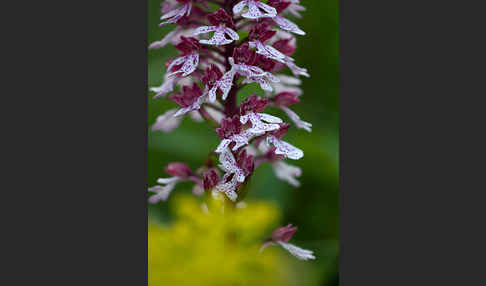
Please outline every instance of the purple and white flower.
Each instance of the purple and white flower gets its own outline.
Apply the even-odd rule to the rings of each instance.
[[[264,113],[257,113],[251,112],[247,114],[240,117],[240,122],[245,125],[249,120],[253,126],[246,131],[254,135],[261,135],[267,132],[273,131],[279,129],[280,127],[279,123],[284,122],[280,118]]]
[[[176,9],[172,10],[165,14],[161,16],[160,20],[167,20],[159,25],[161,26],[175,23],[185,16],[189,16],[191,11],[192,5],[189,1],[187,3],[180,7]]]
[[[154,97],[155,98],[163,97],[170,92],[171,92],[175,89],[174,88],[180,79],[179,77],[168,76],[167,72],[164,77],[164,81],[163,82],[160,86],[156,87],[152,87],[151,86],[150,91],[157,93]]]
[[[287,182],[291,185],[295,187],[299,187],[300,186],[300,182],[296,179],[302,175],[302,171],[299,167],[287,164],[281,160],[272,163],[272,168],[277,178],[279,178],[279,179]]]
[[[283,155],[285,157],[290,159],[297,160],[303,157],[304,155],[303,151],[292,145],[284,141],[283,141],[272,135],[268,136],[267,135],[266,142],[269,147],[271,143],[275,148],[276,146],[275,153],[275,154],[279,155]]]
[[[312,131],[311,126],[312,128],[312,124],[308,122],[306,122],[300,119],[300,118],[297,114],[287,107],[285,106],[281,106],[280,108],[284,111],[295,124],[297,128],[303,129],[309,132],[310,132]]]
[[[296,25],[296,24],[285,18],[277,15],[271,19],[282,29],[299,35],[303,35],[307,34]]]
[[[224,192],[229,199],[236,202],[237,196],[236,189],[239,183],[244,182],[245,176],[243,170],[238,166],[234,157],[231,151],[227,148],[220,153],[219,159],[220,163],[219,166],[225,173],[223,176],[222,180],[217,186],[216,184],[215,190],[219,192]],[[232,179],[228,181],[228,178],[232,175]]]
[[[279,245],[289,252],[292,255],[296,257],[301,260],[315,259],[315,256],[313,255],[313,251],[304,249],[287,242],[290,240],[297,230],[297,228],[290,224],[289,225],[277,228],[273,232],[271,237],[264,243],[260,249],[260,252],[264,250],[267,247],[273,245]]]
[[[195,31],[193,35],[196,36],[200,34],[210,33],[211,32],[215,32],[212,38],[208,40],[203,39],[199,41],[201,44],[214,45],[218,46],[223,45],[229,44],[236,40],[239,40],[239,36],[235,31],[230,28],[226,27],[222,24],[218,26],[204,26],[198,27]],[[225,35],[228,35],[230,39],[226,39]]]
[[[265,45],[259,41],[253,41],[248,43],[251,48],[255,48],[257,49],[256,53],[262,55],[266,57],[280,62],[285,63],[286,56],[272,46]]]
[[[275,17],[277,13],[276,9],[268,5],[263,3],[258,0],[243,0],[235,5],[233,8],[233,13],[238,14],[243,11],[244,7],[248,7],[248,11],[240,15],[244,18],[251,19],[270,18]]]
[[[302,18],[301,14],[298,12],[305,11],[306,11],[306,8],[304,6],[300,5],[300,0],[290,0],[291,3],[286,10],[288,12],[297,18]]]
[[[149,188],[148,190],[149,192],[153,192],[156,194],[149,198],[149,202],[154,204],[159,202],[162,201],[166,201],[173,190],[176,184],[181,181],[181,178],[177,177],[172,177],[168,178],[158,178],[157,183],[161,184],[164,186],[158,185]]]
[[[156,120],[155,124],[153,124],[152,129],[154,131],[161,131],[165,133],[171,132],[173,130],[177,128],[180,124],[182,120],[182,117],[174,117],[175,113],[176,115],[177,109],[170,109],[163,114],[158,116]]]
[[[169,77],[174,76],[179,74],[184,77],[189,75],[195,71],[199,62],[199,54],[197,53],[192,53],[187,55],[176,58],[175,60],[171,62],[167,69],[167,70],[171,72],[168,74]],[[175,71],[172,69],[180,65],[180,67],[175,69]]]

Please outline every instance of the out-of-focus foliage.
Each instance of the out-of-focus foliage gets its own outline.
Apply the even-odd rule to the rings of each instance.
[[[289,275],[287,260],[279,256],[286,253],[279,253],[280,249],[269,247],[259,254],[262,238],[268,235],[279,220],[279,211],[275,205],[262,202],[250,202],[246,208],[231,209],[227,207],[223,210],[219,202],[213,200],[208,212],[204,212],[201,207],[201,201],[185,196],[176,198],[174,209],[176,213],[174,223],[169,226],[161,226],[151,222],[149,229],[149,243],[148,247],[149,267],[149,285],[154,286],[175,285],[208,286],[285,285]]]

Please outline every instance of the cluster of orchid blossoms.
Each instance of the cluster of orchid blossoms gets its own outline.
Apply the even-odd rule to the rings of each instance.
[[[162,25],[176,24],[175,28],[162,39],[151,44],[149,49],[161,48],[172,43],[181,55],[166,62],[167,71],[162,86],[150,88],[156,94],[154,98],[166,97],[181,107],[169,110],[158,117],[151,130],[169,132],[178,127],[183,117],[188,114],[191,119],[200,122],[205,120],[214,126],[221,140],[212,153],[220,158],[217,168],[210,159],[195,173],[184,163],[170,163],[165,171],[173,177],[157,179],[158,184],[148,189],[155,194],[148,200],[153,203],[166,200],[177,183],[190,180],[195,183],[193,193],[197,195],[208,193],[217,199],[228,200],[238,206],[246,193],[245,188],[255,168],[265,162],[271,163],[276,176],[294,186],[301,185],[297,179],[302,173],[300,168],[284,163],[285,159],[297,160],[303,157],[303,151],[282,139],[291,126],[279,118],[263,112],[267,106],[280,107],[297,128],[311,132],[311,124],[302,120],[289,106],[298,103],[302,94],[300,76],[310,77],[307,70],[297,66],[291,56],[297,47],[295,35],[306,35],[297,25],[284,17],[288,13],[300,19],[300,12],[306,10],[297,0],[269,0],[265,3],[258,0],[166,0],[162,5]],[[311,251],[304,250],[287,242],[297,229],[290,225],[276,230],[264,246],[277,243],[299,259],[315,259]],[[238,106],[237,93],[243,86],[254,82],[263,90],[264,98],[253,93]],[[280,73],[288,68],[293,76]]]

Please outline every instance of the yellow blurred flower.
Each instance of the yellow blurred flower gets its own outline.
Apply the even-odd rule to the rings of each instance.
[[[201,202],[191,197],[178,197],[174,202],[176,218],[173,224],[169,226],[163,226],[152,223],[149,224],[148,251],[148,270],[149,286],[221,286],[286,285],[288,273],[286,258],[281,257],[277,249],[268,248],[260,254],[259,249],[264,238],[269,236],[271,230],[277,226],[280,218],[278,209],[272,204],[260,202],[250,202],[246,208],[234,208],[224,207],[219,202],[212,200],[207,208],[202,207]]]

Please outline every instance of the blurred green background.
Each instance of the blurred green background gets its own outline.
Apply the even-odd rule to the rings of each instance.
[[[306,155],[299,161],[287,160],[287,163],[301,167],[304,173],[299,180],[301,184],[300,188],[295,188],[276,178],[269,164],[262,164],[256,171],[253,176],[249,198],[268,200],[277,203],[283,212],[283,223],[291,223],[298,226],[299,230],[291,241],[301,247],[314,250],[317,260],[303,263],[298,262],[300,267],[305,267],[309,273],[306,281],[301,281],[298,285],[338,285],[338,192],[339,188],[338,83],[338,32],[338,0],[301,0],[301,4],[307,8],[302,19],[291,19],[308,34],[297,38],[297,50],[293,56],[299,66],[306,67],[311,75],[310,79],[303,77],[301,103],[290,107],[304,120],[313,123],[312,134],[292,126],[284,139],[303,150]],[[148,186],[154,186],[158,177],[168,177],[163,168],[170,162],[179,161],[187,163],[193,170],[201,165],[209,152],[218,145],[219,139],[214,130],[203,123],[196,123],[186,117],[179,128],[168,134],[149,131],[148,162]],[[165,71],[164,60],[177,54],[172,45],[165,48],[148,52],[148,77],[149,87],[158,86],[162,83]],[[173,28],[173,24],[160,28],[160,0],[148,0],[148,37],[149,43],[160,39]],[[165,99],[153,99],[153,92],[148,92],[148,121],[150,126],[154,123],[157,116],[178,105]],[[170,220],[169,204],[149,205],[149,218],[163,222]],[[191,184],[180,184],[173,193],[191,193]],[[273,109],[267,112],[289,121],[285,115],[277,110]],[[247,90],[242,96],[255,91],[262,93],[256,88]]]

